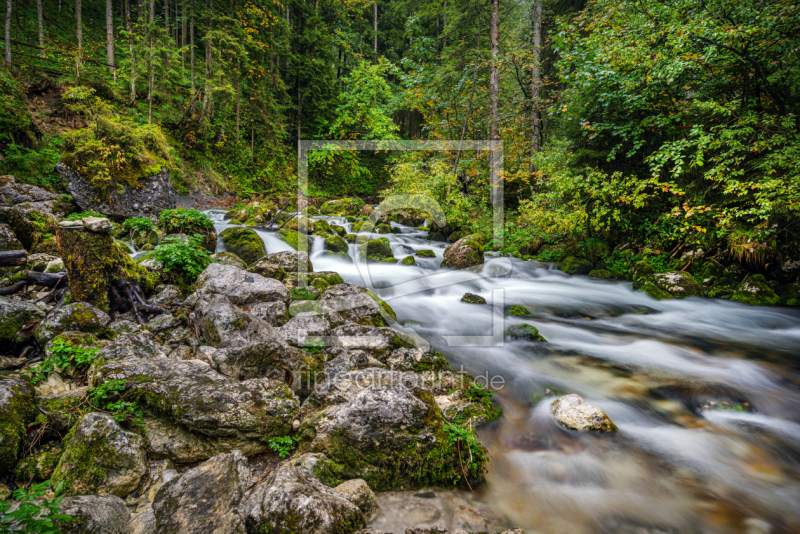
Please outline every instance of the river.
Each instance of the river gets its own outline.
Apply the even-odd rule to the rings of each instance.
[[[383,511],[370,525],[386,532],[403,532],[407,527],[440,525],[449,528],[514,526],[533,533],[800,533],[800,314],[796,310],[747,306],[722,300],[696,299],[657,301],[631,289],[630,284],[566,275],[547,264],[489,256],[480,274],[439,268],[446,243],[428,242],[426,233],[391,223],[403,233],[387,235],[398,261],[417,249],[432,249],[437,258],[416,258],[418,266],[378,263],[359,265],[323,253],[321,238],[315,238],[311,258],[315,270],[337,270],[346,282],[372,288],[397,311],[397,327],[418,336],[443,353],[453,367],[503,383],[494,396],[505,412],[500,420],[478,431],[492,458],[485,483],[471,492],[449,488],[379,494]],[[577,433],[564,429],[549,415],[553,394],[578,393],[588,402],[603,409],[620,430],[614,434]],[[524,321],[537,327],[548,343],[503,342],[499,329]],[[269,253],[292,248],[269,232],[259,231]],[[503,317],[503,308],[512,305],[526,306],[533,318]],[[459,301],[466,291],[484,296],[489,305],[468,304]],[[229,226],[218,213],[210,212],[218,232]],[[319,217],[348,228],[352,226],[341,217]]]

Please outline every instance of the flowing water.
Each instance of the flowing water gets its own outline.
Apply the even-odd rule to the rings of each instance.
[[[360,265],[323,253],[321,238],[316,238],[311,257],[315,270],[337,270],[347,282],[370,287],[395,309],[399,328],[419,336],[446,355],[452,366],[503,384],[494,397],[504,410],[502,419],[477,432],[493,458],[484,484],[470,492],[440,488],[422,492],[395,492],[381,495],[382,513],[371,525],[387,532],[402,532],[408,527],[439,524],[449,528],[481,525],[480,514],[495,516],[485,526],[515,526],[532,533],[724,533],[800,533],[800,314],[788,309],[751,307],[719,300],[696,299],[656,301],[631,289],[629,284],[570,277],[548,265],[509,258],[488,258],[480,274],[439,268],[446,243],[428,242],[425,233],[394,224],[403,233],[387,235],[397,259],[421,249],[433,249],[437,258],[416,258],[417,267],[383,263]],[[561,428],[548,413],[555,394],[575,393],[604,410],[620,429],[616,434],[577,433]],[[549,343],[502,342],[501,328],[524,321],[536,326]],[[271,233],[260,231],[269,253],[291,248]],[[534,318],[503,318],[503,307],[525,305]],[[476,305],[459,302],[465,291],[484,296],[490,305]],[[218,232],[228,226],[218,214],[212,214]],[[334,224],[351,227],[343,218],[322,217]]]

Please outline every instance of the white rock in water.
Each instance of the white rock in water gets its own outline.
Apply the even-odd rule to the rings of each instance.
[[[97,233],[109,233],[112,228],[112,225],[109,219],[89,216],[82,219],[83,223],[90,232]]]
[[[570,394],[558,398],[551,406],[551,412],[560,423],[567,428],[579,431],[588,431],[613,432],[618,430],[616,426],[601,409],[587,403],[579,396],[575,394]]]

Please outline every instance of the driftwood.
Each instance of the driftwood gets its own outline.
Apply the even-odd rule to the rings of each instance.
[[[144,294],[139,284],[132,280],[128,279],[120,279],[112,282],[111,288],[112,300],[116,300],[122,298],[132,309],[139,325],[146,324],[141,314],[143,312],[151,314],[162,314],[167,312],[163,307],[147,303],[144,297]]]
[[[29,285],[39,285],[51,288],[57,288],[65,285],[67,274],[66,272],[56,273],[43,273],[32,271],[24,271],[26,278],[6,288],[0,288],[0,295],[9,295],[14,294],[22,290]]]
[[[27,251],[23,250],[14,250],[10,251],[0,251],[0,266],[16,266],[25,265],[27,261]]]

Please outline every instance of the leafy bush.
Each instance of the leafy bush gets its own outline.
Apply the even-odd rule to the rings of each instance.
[[[146,218],[129,218],[124,221],[121,225],[124,230],[132,234],[135,233],[145,233],[149,231],[154,229],[155,225],[152,221]]]
[[[51,483],[50,480],[34,485],[28,490],[21,488],[13,492],[14,499],[20,501],[19,507],[14,512],[8,512],[12,505],[11,501],[0,501],[0,534],[5,534],[15,532],[25,532],[45,534],[58,534],[62,533],[61,526],[74,520],[71,516],[60,513],[60,507],[63,496],[61,492],[63,488],[63,482],[58,484],[53,493],[53,497],[48,497]]]
[[[213,229],[213,222],[204,214],[198,210],[181,208],[164,210],[159,214],[159,219],[158,226],[166,231],[167,234],[178,233],[194,233],[206,229]]]
[[[49,349],[50,355],[35,368],[29,371],[32,373],[31,382],[35,384],[45,379],[50,372],[57,368],[64,368],[70,365],[74,365],[80,370],[87,368],[94,360],[101,349],[90,346],[77,345],[66,339],[60,337],[55,339]],[[87,337],[87,343],[95,345],[97,341]]]
[[[154,258],[157,264],[167,273],[172,276],[173,280],[184,288],[191,284],[212,261],[210,255],[202,246],[202,236],[196,234],[191,236],[168,236],[150,253],[150,257]]]

